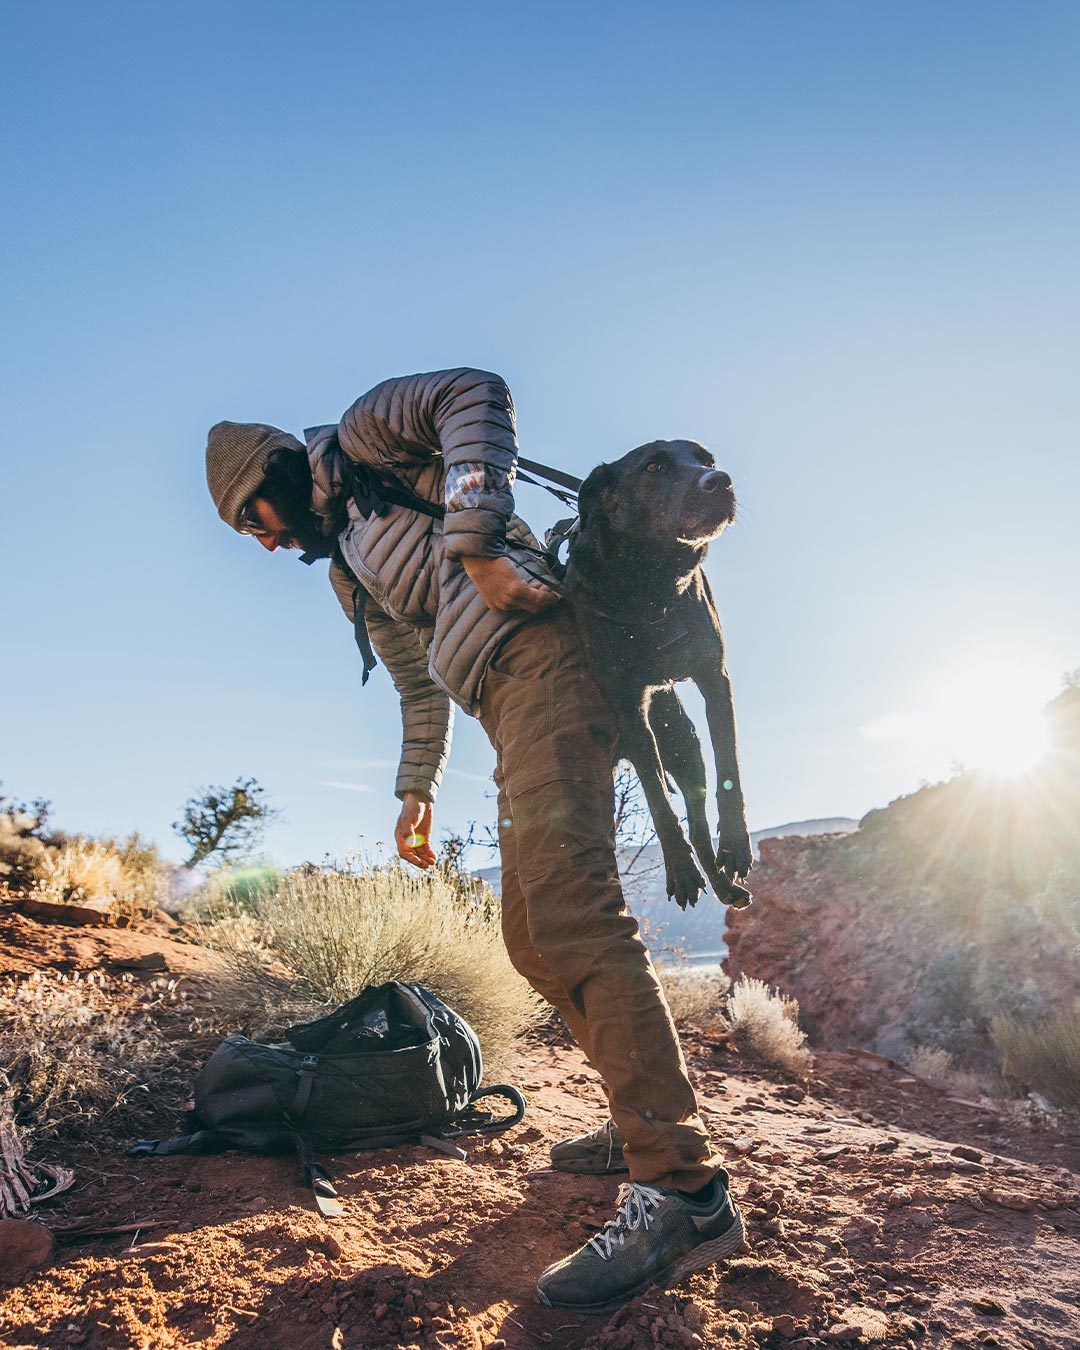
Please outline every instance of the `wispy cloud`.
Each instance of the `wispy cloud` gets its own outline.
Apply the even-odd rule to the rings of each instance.
[[[488,784],[492,782],[492,775],[474,773],[453,768],[447,768],[445,771],[446,775],[456,777],[464,780]]]
[[[333,780],[320,780],[318,785],[321,787],[361,793],[372,793],[374,790],[372,786],[368,784]]]
[[[323,769],[364,771],[371,770],[393,769],[397,767],[397,761],[385,759],[352,759],[343,758],[339,759],[328,759],[316,761],[316,767]]]

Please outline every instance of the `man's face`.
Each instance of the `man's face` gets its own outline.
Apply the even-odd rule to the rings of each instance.
[[[255,496],[249,501],[244,511],[245,532],[250,533],[263,547],[272,552],[280,548],[297,548],[302,547],[291,527],[285,522],[271,503],[263,497]]]

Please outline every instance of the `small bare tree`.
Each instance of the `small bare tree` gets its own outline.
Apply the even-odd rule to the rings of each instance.
[[[621,874],[624,880],[638,880],[655,872],[661,865],[662,859],[645,857],[646,850],[656,842],[656,833],[651,814],[644,800],[636,773],[628,761],[624,760],[619,763],[614,780],[615,802],[615,838]]]
[[[173,823],[173,828],[193,849],[184,866],[191,869],[215,854],[224,862],[232,861],[252,852],[259,841],[266,826],[279,812],[266,804],[265,791],[254,778],[239,778],[231,788],[216,786],[206,788],[185,802],[180,820]]]

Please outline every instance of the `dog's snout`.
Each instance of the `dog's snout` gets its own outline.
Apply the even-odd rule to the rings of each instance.
[[[725,472],[717,470],[708,472],[703,475],[700,485],[702,490],[708,492],[723,490],[730,490],[732,486],[732,481],[729,475]]]

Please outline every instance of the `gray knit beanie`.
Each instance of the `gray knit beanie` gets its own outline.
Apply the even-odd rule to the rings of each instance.
[[[268,425],[237,423],[222,421],[211,428],[206,449],[206,469],[209,491],[222,519],[234,529],[239,530],[242,509],[262,484],[269,455],[279,447],[302,452],[305,446],[287,432]]]

